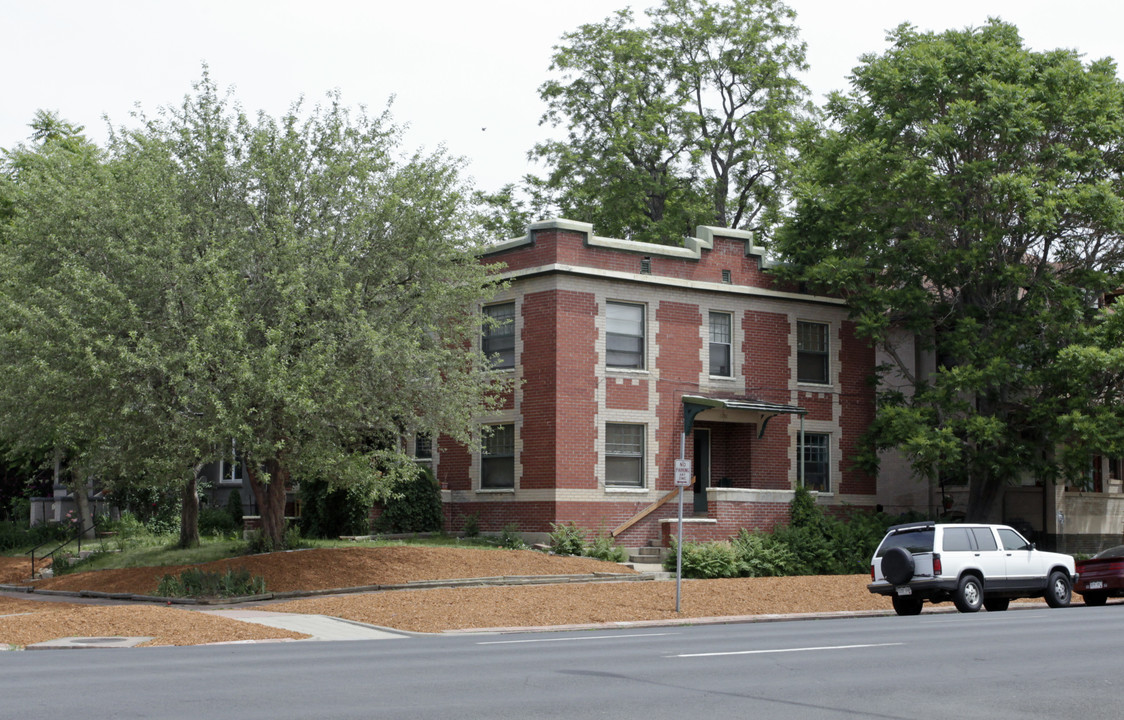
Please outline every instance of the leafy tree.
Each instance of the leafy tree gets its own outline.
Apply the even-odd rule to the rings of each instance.
[[[383,481],[388,438],[417,431],[442,432],[467,441],[476,414],[494,404],[497,389],[470,341],[479,330],[474,307],[492,283],[475,256],[476,240],[459,161],[440,153],[399,157],[399,130],[386,114],[376,117],[344,108],[337,97],[305,114],[298,105],[281,118],[246,116],[205,75],[192,96],[132,129],[116,131],[105,153],[72,160],[39,153],[40,172],[16,182],[14,220],[5,228],[0,291],[5,339],[0,355],[6,419],[25,427],[23,434],[71,439],[78,460],[104,478],[174,478],[188,507],[200,463],[218,459],[234,438],[261,511],[264,539],[274,547],[284,547],[286,489],[292,477],[331,477],[338,485]]]
[[[554,202],[562,215],[594,223],[600,233],[640,240],[677,244],[700,223],[769,231],[784,197],[791,139],[806,91],[792,73],[804,68],[804,45],[798,38],[793,11],[776,0],[736,0],[727,4],[707,0],[667,0],[647,13],[647,22],[638,22],[629,9],[563,36],[563,44],[556,48],[551,68],[560,76],[541,85],[540,94],[549,107],[542,121],[566,129],[566,139],[541,142],[530,153],[549,167],[547,178],[530,178],[527,187],[536,203]]]
[[[1095,414],[1099,429],[1121,420],[1119,357],[1112,355],[1120,336],[1101,326],[1121,321],[1096,309],[1096,297],[1121,285],[1124,220],[1121,174],[1124,169],[1124,90],[1110,59],[1085,64],[1074,51],[1034,52],[1024,47],[1016,28],[994,19],[982,27],[934,34],[903,25],[889,35],[893,45],[882,56],[866,55],[853,73],[851,93],[833,95],[826,109],[832,126],[804,138],[795,217],[780,236],[779,249],[793,261],[793,278],[846,295],[861,334],[884,345],[893,359],[888,369],[907,379],[909,391],[883,393],[872,435],[873,448],[902,448],[918,474],[968,483],[970,518],[987,518],[1000,486],[1026,476],[1048,480],[1086,468],[1090,451],[1120,449],[1119,438],[1092,432],[1086,418]],[[898,355],[892,329],[905,330],[938,359],[935,374],[913,373],[912,358]]]

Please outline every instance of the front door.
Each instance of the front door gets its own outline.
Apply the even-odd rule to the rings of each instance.
[[[707,511],[707,495],[706,490],[710,483],[710,431],[706,429],[695,428],[693,432],[694,442],[694,465],[693,470],[695,479],[694,486],[694,498],[693,509],[695,513],[705,515]]]

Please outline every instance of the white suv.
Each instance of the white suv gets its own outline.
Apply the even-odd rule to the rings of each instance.
[[[872,559],[869,592],[890,596],[898,615],[918,615],[925,600],[936,603],[952,600],[960,612],[977,612],[981,606],[990,611],[1006,610],[1012,598],[1044,597],[1050,607],[1064,607],[1069,604],[1073,583],[1076,579],[1074,560],[1071,556],[1038,550],[1013,528],[1002,525],[944,524],[922,522],[891,526]]]

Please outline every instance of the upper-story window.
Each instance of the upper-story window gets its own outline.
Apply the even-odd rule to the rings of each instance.
[[[732,349],[731,318],[730,314],[718,312],[709,312],[709,374],[713,376],[732,377]]]
[[[430,435],[426,433],[417,433],[414,442],[414,460],[421,462],[428,462],[432,460],[432,439]]]
[[[495,369],[515,368],[515,334],[514,330],[515,310],[515,302],[508,302],[499,304],[485,306],[482,313],[492,321],[484,325],[481,341],[481,349],[491,362],[491,367]]]
[[[608,302],[606,306],[606,363],[607,367],[638,369],[644,369],[645,338],[644,329],[644,309],[642,305],[615,302]]]
[[[829,356],[828,325],[823,323],[805,322],[797,322],[797,380],[802,383],[829,384],[830,380],[829,365]]]

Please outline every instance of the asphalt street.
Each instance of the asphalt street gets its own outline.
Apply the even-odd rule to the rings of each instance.
[[[1039,609],[966,615],[948,613],[702,626],[671,626],[561,633],[413,636],[396,641],[310,642],[194,647],[0,653],[0,717],[33,720],[77,715],[95,718],[498,718],[856,718],[1006,718],[1051,717],[1116,718],[1120,716],[1115,668],[1124,657],[1119,640],[1124,629],[1124,604],[1100,608]]]

